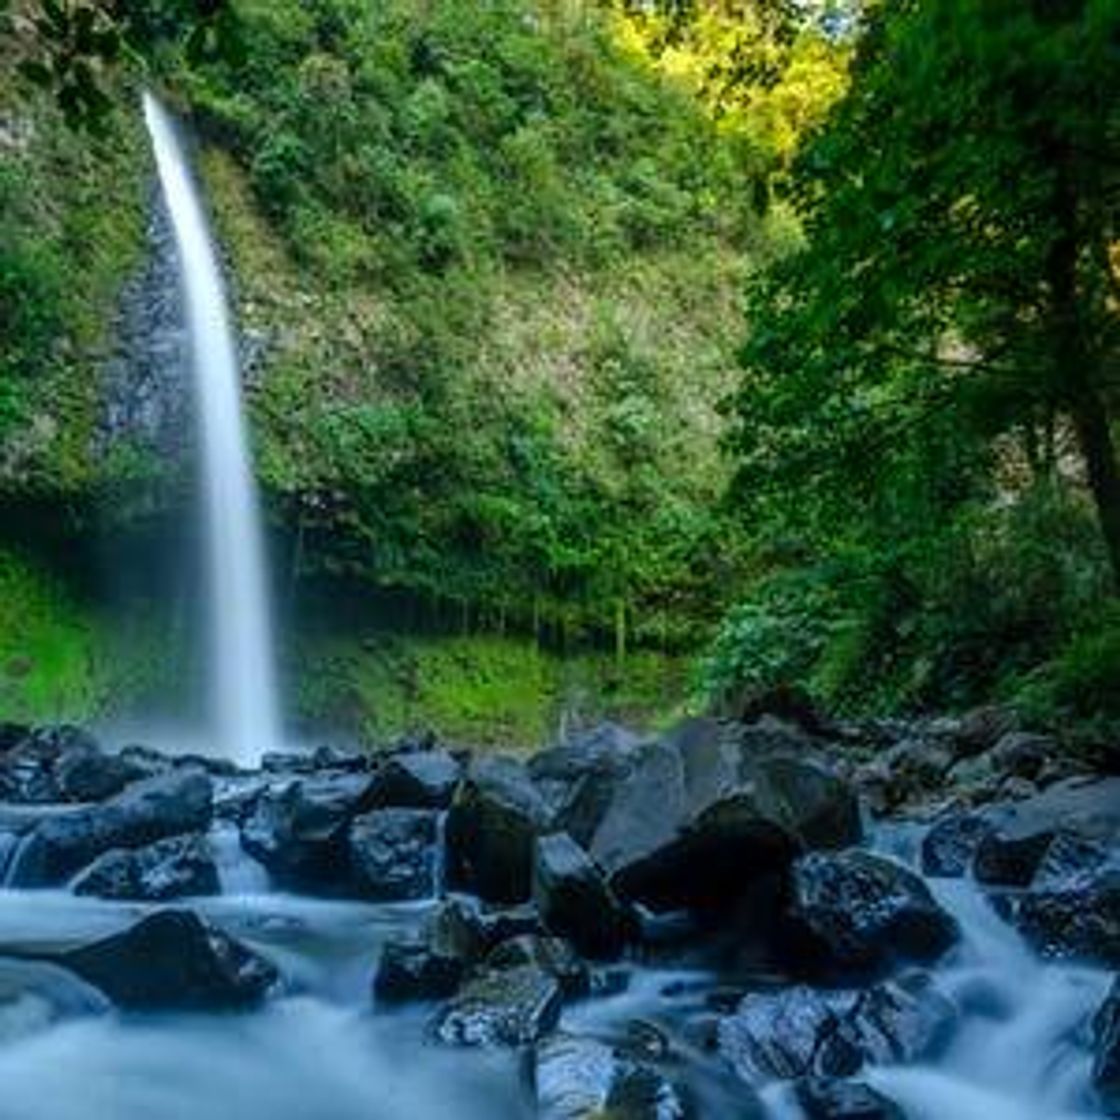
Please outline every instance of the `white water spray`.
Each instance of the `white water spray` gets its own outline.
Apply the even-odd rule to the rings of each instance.
[[[200,432],[210,599],[212,698],[216,737],[223,751],[238,763],[253,764],[263,750],[279,744],[280,730],[265,579],[264,554],[257,499],[249,457],[234,340],[220,271],[202,207],[171,119],[151,95],[144,93],[144,112],[179,256]]]

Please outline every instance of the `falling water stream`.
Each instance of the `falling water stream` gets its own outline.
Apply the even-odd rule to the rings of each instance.
[[[261,524],[242,407],[237,352],[220,269],[202,205],[172,120],[154,97],[144,93],[144,113],[179,256],[199,428],[206,547],[208,559],[211,690],[215,736],[220,749],[234,761],[249,765],[281,740]]]

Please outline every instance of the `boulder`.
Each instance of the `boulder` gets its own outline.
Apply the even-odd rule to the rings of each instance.
[[[718,1049],[742,1080],[755,1085],[774,1079],[787,1080],[815,1077],[852,1077],[866,1064],[914,1063],[935,1056],[949,1039],[956,1022],[956,1009],[924,973],[915,973],[862,990],[830,990],[797,986],[770,993],[750,993],[742,999],[735,1013],[719,1021]]]
[[[1040,954],[1051,959],[1071,959],[1120,969],[1120,871],[1106,871],[1066,889],[1033,891],[1023,898],[1015,914],[1016,925],[1029,944]]]
[[[992,750],[992,762],[996,772],[1002,776],[1022,778],[1032,781],[1037,778],[1049,760],[1058,754],[1059,748],[1054,737],[1018,731],[1010,731],[1002,736]]]
[[[520,967],[486,971],[469,980],[438,1014],[433,1024],[434,1037],[446,1044],[458,1046],[517,1047],[535,1043],[555,1027],[559,1019],[563,998],[560,983],[547,971],[535,964]]]
[[[616,897],[591,859],[567,833],[555,833],[536,840],[533,880],[533,899],[545,924],[552,932],[569,939],[581,953],[594,959],[613,959],[621,953],[631,933],[632,922],[629,914]]]
[[[1120,979],[1116,979],[1107,998],[1094,1017],[1093,1024],[1094,1054],[1092,1072],[1093,1084],[1107,1115],[1120,1117]]]
[[[628,773],[628,759],[641,741],[635,734],[615,724],[605,723],[571,737],[559,745],[534,756],[528,765],[530,775],[553,813],[555,827],[568,832],[581,846],[588,846],[610,803],[616,783]]]
[[[955,920],[937,904],[923,880],[901,865],[858,849],[838,854],[813,853],[797,861],[793,868],[790,912],[792,920],[792,967],[821,967],[827,972],[852,973],[876,973],[898,960],[929,962],[942,955],[960,936]]]
[[[146,770],[121,755],[105,754],[93,739],[82,739],[72,743],[62,751],[53,766],[54,780],[61,800],[73,802],[91,802],[102,801],[119,793],[128,785],[147,776]]]
[[[935,877],[960,878],[970,870],[978,846],[996,827],[988,820],[977,814],[955,813],[938,821],[924,836],[921,845],[921,862],[923,874]]]
[[[899,1106],[866,1084],[825,1078],[805,1078],[798,1081],[795,1087],[795,1096],[806,1120],[906,1120],[905,1114]]]
[[[821,766],[810,761],[782,756],[760,760],[752,769],[755,802],[760,812],[794,838],[804,850],[837,850],[859,843],[862,838],[862,824],[858,798],[850,785]]]
[[[959,757],[973,757],[991,750],[1002,737],[1015,730],[1018,718],[1014,710],[996,705],[990,705],[970,710],[961,718],[954,737],[955,754]]]
[[[386,942],[382,950],[373,985],[375,999],[385,1003],[397,1003],[443,999],[451,996],[459,986],[466,969],[466,960],[461,956],[438,952],[430,943],[418,938],[396,938]]]
[[[72,888],[76,894],[123,900],[164,901],[180,897],[213,895],[221,892],[217,867],[205,835],[196,834],[170,838],[136,849],[113,849],[99,857],[76,878]]]
[[[374,800],[378,806],[424,809],[445,809],[449,807],[462,774],[462,768],[455,758],[442,749],[401,753],[390,756],[376,772]]]
[[[130,1010],[233,1010],[260,1003],[279,980],[277,970],[268,961],[189,910],[165,909],[149,915],[127,930],[62,955],[58,962],[103,992],[116,1006]]]
[[[536,835],[549,830],[552,814],[524,766],[514,760],[498,756],[479,760],[459,788],[448,815],[446,831],[448,877],[450,885],[471,892],[490,902],[515,903],[527,900],[531,893],[533,855]]]
[[[349,835],[349,856],[356,889],[362,896],[379,901],[404,901],[429,897],[435,893],[437,814],[431,810],[409,809],[380,809],[354,818]]]
[[[348,842],[350,822],[369,807],[374,782],[366,775],[341,775],[292,780],[278,788],[265,790],[256,800],[251,811],[241,824],[241,840],[244,851],[264,866],[277,884],[287,888],[317,893],[337,893],[350,886],[350,854]]]
[[[42,887],[62,884],[77,871],[111,848],[138,848],[168,837],[207,830],[212,816],[212,781],[204,774],[189,772],[176,772],[135,783],[109,801],[42,820],[30,831],[14,858],[9,871],[9,885],[24,887]]]
[[[683,1120],[689,1113],[681,1093],[654,1069],[646,1065],[619,1058],[606,1044],[594,1039],[557,1034],[536,1046],[533,1064],[533,1080],[537,1117],[541,1120],[592,1120],[608,1116],[615,1120]]]
[[[976,848],[973,866],[974,875],[979,882],[989,886],[1012,887],[1027,887],[1034,878],[1055,836],[1055,832],[1049,829],[1023,832],[1012,828],[996,828],[982,837]]]

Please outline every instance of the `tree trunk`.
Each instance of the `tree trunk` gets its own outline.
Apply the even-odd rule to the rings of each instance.
[[[1085,461],[1089,485],[1093,497],[1112,568],[1114,591],[1120,595],[1120,473],[1106,409],[1098,394],[1085,390],[1072,410],[1081,452]]]

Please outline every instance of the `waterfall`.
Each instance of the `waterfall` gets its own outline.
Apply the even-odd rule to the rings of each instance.
[[[233,760],[248,765],[281,740],[265,579],[264,546],[242,410],[236,349],[220,271],[203,208],[171,119],[151,94],[144,93],[144,113],[179,256],[199,428],[210,605],[211,682],[214,728],[219,746]]]

